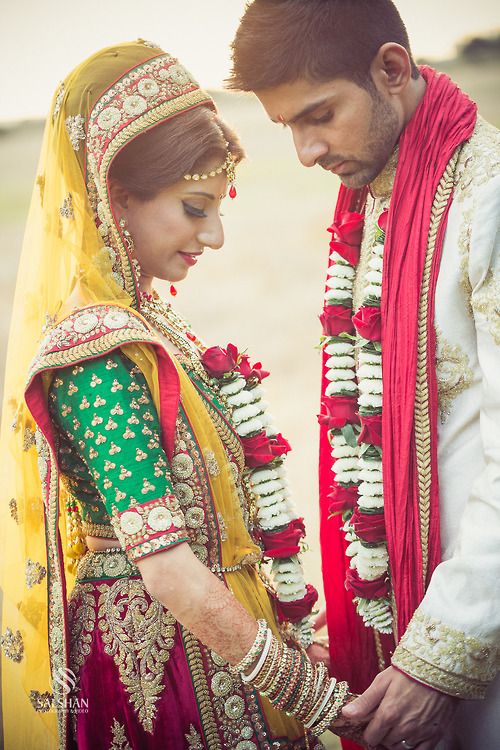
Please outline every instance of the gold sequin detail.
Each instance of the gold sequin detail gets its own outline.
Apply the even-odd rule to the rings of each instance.
[[[22,661],[24,653],[24,645],[22,636],[20,631],[18,629],[15,634],[10,628],[7,628],[5,634],[0,637],[0,645],[2,648],[6,657],[13,661],[18,663]]]
[[[127,738],[124,725],[121,725],[114,717],[113,724],[111,729],[112,733],[112,743],[110,746],[109,750],[133,750]]]
[[[500,274],[490,269],[489,270],[484,281],[477,291],[474,292],[472,299],[472,307],[475,314],[479,313],[486,319],[490,333],[497,345],[500,345]]]
[[[9,508],[11,517],[17,524],[19,523],[19,519],[17,502],[15,498],[11,498],[9,502]]]
[[[39,563],[32,560],[29,557],[26,562],[25,570],[25,574],[26,584],[28,588],[31,588],[37,584],[41,583],[46,575],[46,568]]]
[[[444,339],[442,332],[436,327],[437,339],[437,349],[436,366],[440,420],[443,425],[450,414],[454,399],[470,387],[473,381],[473,372],[470,366],[470,360],[468,356],[458,344],[452,345]]]

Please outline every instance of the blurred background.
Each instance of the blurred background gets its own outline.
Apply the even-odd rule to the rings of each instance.
[[[139,37],[150,39],[178,57],[213,94],[223,115],[238,131],[249,156],[238,170],[238,198],[223,205],[226,244],[219,252],[208,251],[186,281],[179,285],[175,304],[209,345],[237,344],[272,373],[265,383],[276,423],[294,448],[287,461],[297,504],[307,523],[310,551],[304,556],[308,578],[321,591],[317,509],[317,413],[319,400],[320,358],[317,346],[329,236],[326,231],[333,213],[338,185],[337,177],[318,169],[306,170],[298,164],[288,132],[268,122],[258,102],[251,96],[221,91],[229,69],[229,47],[245,4],[243,0],[185,0],[181,3],[164,0],[147,0],[139,5],[131,0],[87,0],[84,6],[56,1],[18,0],[3,6],[0,51],[2,62],[2,99],[0,106],[0,244],[3,259],[0,269],[0,368],[3,373],[16,272],[22,244],[23,228],[34,180],[45,114],[56,86],[72,67],[102,46]],[[473,7],[463,0],[395,0],[409,31],[415,57],[449,74],[478,104],[482,116],[500,127],[500,17],[496,0],[475,0]]]

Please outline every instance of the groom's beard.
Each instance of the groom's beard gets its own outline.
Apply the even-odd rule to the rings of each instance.
[[[344,154],[329,154],[319,159],[317,163],[327,171],[342,162],[353,162],[353,168],[351,172],[338,175],[343,184],[347,187],[353,189],[360,188],[372,182],[383,169],[390,157],[399,136],[399,123],[397,115],[392,106],[375,91],[372,95],[372,108],[369,126],[367,130],[367,138],[366,145],[360,153],[348,155]]]

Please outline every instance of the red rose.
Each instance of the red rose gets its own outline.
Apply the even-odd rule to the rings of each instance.
[[[352,321],[356,328],[360,336],[371,341],[380,341],[381,337],[381,313],[379,307],[362,306],[354,316],[353,315]]]
[[[377,222],[380,229],[385,233],[387,228],[388,219],[388,215],[389,211],[386,207],[379,217],[378,222]]]
[[[237,370],[246,380],[255,379],[261,382],[264,378],[268,377],[270,373],[262,369],[262,363],[258,362],[253,365],[251,365],[248,355],[241,355]]]
[[[344,258],[347,262],[353,266],[357,265],[359,261],[360,249],[359,245],[348,245],[347,243],[341,242],[337,240],[332,240],[329,245],[331,252],[335,251]]]
[[[334,482],[332,486],[332,489],[327,498],[332,501],[328,509],[329,513],[333,515],[349,510],[352,510],[356,507],[358,498],[358,487],[354,486],[348,487],[344,487]]]
[[[290,557],[296,554],[300,551],[299,542],[305,535],[305,528],[303,518],[299,518],[291,521],[282,531],[273,533],[262,531],[259,532],[259,538],[263,545],[265,550],[264,556],[270,558],[285,558]]]
[[[325,411],[318,415],[318,420],[321,425],[325,425],[329,429],[340,429],[350,422],[358,423],[359,419],[357,412],[357,401],[356,397],[346,396],[332,396],[323,398],[322,405]]]
[[[354,512],[351,521],[358,537],[364,541],[371,543],[384,541],[386,538],[386,529],[384,515],[383,513],[369,514],[363,513],[358,506]]]
[[[350,245],[359,245],[362,238],[364,220],[364,216],[356,212],[352,212],[346,211],[341,214],[338,221],[333,223],[327,230],[333,234],[332,238]]]
[[[289,602],[285,602],[279,601],[275,596],[274,602],[278,619],[280,623],[287,621],[294,623],[299,622],[311,613],[313,607],[318,599],[318,593],[312,585],[306,584],[307,593],[302,599]]]
[[[237,353],[236,347],[229,345],[226,351],[220,347],[212,347],[205,350],[201,357],[202,363],[208,374],[216,378],[220,378],[226,373],[233,371],[237,362],[237,357],[234,356],[234,349]]]
[[[291,447],[289,443],[283,436],[280,432],[274,436],[270,438],[271,446],[271,450],[275,457],[280,456],[286,454],[291,451]]]
[[[358,439],[358,443],[363,442],[378,446],[382,446],[382,414],[369,416],[360,415],[362,429]]]
[[[243,438],[242,439],[246,462],[249,468],[254,468],[268,464],[277,457],[287,453],[291,450],[290,444],[286,440],[281,434],[269,438],[263,430],[255,436]]]
[[[389,591],[387,577],[384,575],[372,581],[366,581],[361,579],[356,569],[349,568],[346,575],[346,588],[352,590],[355,596],[368,599],[375,599],[383,597],[387,595]]]
[[[323,328],[323,332],[325,336],[336,336],[343,332],[353,332],[352,312],[351,308],[340,305],[325,305],[323,313],[319,317],[321,323]]]
[[[247,465],[252,468],[264,465],[272,461],[275,457],[271,449],[271,442],[263,430],[254,437],[245,437],[241,439],[243,446]]]

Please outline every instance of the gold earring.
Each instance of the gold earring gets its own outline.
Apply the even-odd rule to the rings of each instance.
[[[139,263],[135,256],[135,249],[133,240],[131,235],[127,228],[127,220],[122,216],[119,220],[119,225],[122,231],[123,239],[125,244],[133,267],[138,281],[140,280],[141,276],[141,268]]]

